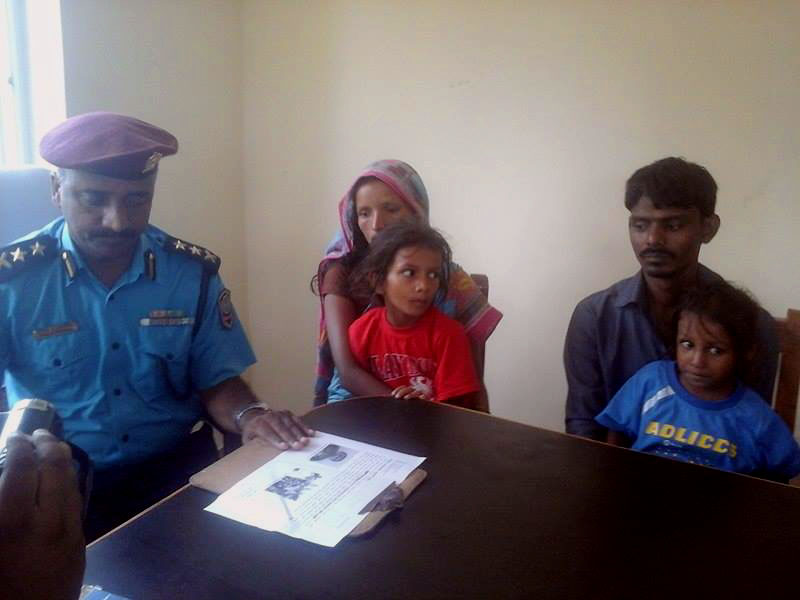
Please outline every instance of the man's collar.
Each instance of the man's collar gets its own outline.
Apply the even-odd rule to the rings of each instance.
[[[645,299],[645,284],[643,275],[641,269],[637,274],[621,282],[618,289],[615,302],[616,307],[621,308],[630,304],[642,304]]]
[[[632,304],[642,305],[646,304],[646,284],[643,273],[641,269],[637,274],[621,282],[616,298],[615,305],[619,308]],[[717,274],[700,263],[698,263],[697,279],[699,283],[704,285],[721,281],[722,277]]]
[[[60,242],[62,250],[68,252],[76,273],[82,270],[87,270],[88,266],[74,244],[74,243],[71,237],[67,223],[64,221],[60,236]],[[74,277],[71,276],[68,281],[68,285],[74,281]]]
[[[149,271],[145,255],[148,250],[155,253],[154,245],[144,231],[139,237],[139,241],[135,250],[131,265],[122,278],[127,282],[132,282],[136,280],[140,277],[148,277]]]
[[[136,281],[139,277],[148,275],[148,269],[145,259],[145,253],[149,250],[155,253],[155,246],[151,239],[147,236],[145,231],[139,236],[139,240],[133,255],[133,259],[130,265],[120,278],[115,286],[121,284]],[[71,237],[67,223],[65,220],[60,236],[61,249],[69,252],[73,264],[75,268],[76,273],[82,270],[89,270],[88,265],[76,247]],[[67,285],[69,285],[75,278],[69,278]]]

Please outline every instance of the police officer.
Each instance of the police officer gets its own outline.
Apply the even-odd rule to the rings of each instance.
[[[46,134],[39,145],[42,158],[59,168],[53,180],[53,200],[64,216],[0,251],[0,373],[4,373],[9,403],[32,396],[53,402],[63,422],[65,439],[86,450],[95,465],[95,480],[87,523],[87,538],[93,538],[183,485],[191,474],[215,459],[216,451],[208,426],[190,435],[197,422],[209,416],[221,430],[241,433],[243,441],[262,439],[282,449],[303,447],[314,432],[288,411],[274,411],[259,401],[239,375],[256,360],[218,271],[221,259],[204,247],[171,236],[148,223],[160,158],[177,153],[177,139],[163,129],[127,116],[101,112],[72,117]]]

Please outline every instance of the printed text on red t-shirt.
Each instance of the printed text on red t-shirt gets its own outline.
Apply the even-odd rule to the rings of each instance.
[[[409,377],[420,375],[430,376],[435,372],[436,364],[433,359],[416,357],[412,357],[404,354],[387,353],[382,355],[371,355],[369,358],[371,372],[378,375],[383,381],[387,381],[408,376]]]

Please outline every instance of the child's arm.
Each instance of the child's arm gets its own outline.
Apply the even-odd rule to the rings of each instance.
[[[643,399],[647,396],[646,388],[647,374],[657,366],[653,363],[642,368],[627,381],[617,392],[602,411],[594,418],[598,423],[607,429],[606,442],[616,446],[630,447],[636,440],[640,430]]]
[[[479,391],[449,398],[443,401],[444,403],[474,410],[480,410],[479,405]],[[425,400],[434,400],[422,391],[410,386],[400,386],[392,390],[392,396],[398,398],[406,399],[417,398]]]
[[[392,390],[391,395],[396,398],[406,399],[417,398],[425,400],[433,400],[423,391],[415,388],[412,386],[409,385],[405,386],[399,386]]]

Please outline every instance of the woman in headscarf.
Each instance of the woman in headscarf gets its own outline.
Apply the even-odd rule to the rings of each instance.
[[[340,229],[328,247],[314,279],[321,301],[320,333],[315,391],[315,406],[355,395],[390,395],[390,388],[360,367],[351,354],[348,341],[348,327],[368,307],[369,299],[353,297],[347,280],[353,269],[364,257],[374,236],[389,224],[408,219],[418,219],[428,223],[429,203],[426,189],[418,173],[409,164],[396,160],[382,160],[371,164],[360,174],[339,203]],[[501,313],[489,304],[486,298],[468,274],[454,263],[451,267],[447,296],[436,299],[435,305],[438,309],[462,323],[469,338],[478,374],[482,373],[483,349],[485,342],[502,317]],[[482,391],[480,409],[488,410],[486,394]]]

